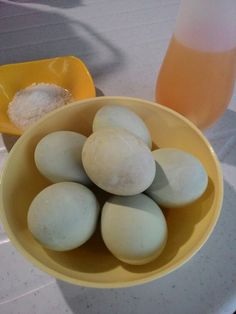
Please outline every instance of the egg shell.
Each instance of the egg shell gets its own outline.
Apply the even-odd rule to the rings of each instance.
[[[94,118],[93,125],[93,132],[105,128],[123,128],[129,131],[143,140],[147,145],[150,149],[152,146],[152,142],[149,130],[142,119],[135,113],[126,107],[119,105],[109,105],[101,108],[96,114]]]
[[[85,142],[86,138],[84,135],[75,132],[69,131],[58,131],[49,134],[42,138],[36,147],[34,156],[36,165],[41,174],[48,178],[52,182],[72,181],[87,185],[91,182],[85,172],[82,163],[81,156],[82,152],[82,148]]]
[[[37,240],[44,246],[50,249],[58,251],[65,251],[73,249],[80,246],[88,240],[95,230],[99,212],[99,206],[95,196],[88,188],[80,184],[71,182],[60,182],[52,185],[46,188],[37,195],[33,200],[29,208],[27,220],[29,229]]]
[[[165,246],[167,239],[167,226],[165,218],[159,206],[149,197],[143,194],[125,197],[117,196],[111,197],[105,204],[102,210],[101,225],[101,230],[103,239],[107,247],[113,255],[122,261],[129,264],[138,265],[145,264],[154,260],[160,255]]]
[[[142,192],[148,188],[154,179],[155,173],[155,163],[151,152],[141,139],[135,136],[127,130],[115,128],[108,129],[102,129],[92,134],[85,142],[82,152],[82,160],[85,171],[91,180],[102,189],[112,194],[119,195],[134,195]]]
[[[146,193],[161,206],[169,208],[178,208],[189,204],[198,199],[206,190],[208,183],[208,176],[201,162],[194,156],[184,151],[173,148],[162,148],[152,152],[156,162],[156,173],[155,178],[151,186],[147,189]]]

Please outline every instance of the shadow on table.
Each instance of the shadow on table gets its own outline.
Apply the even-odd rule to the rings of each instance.
[[[9,3],[16,3],[29,4],[36,3],[44,5],[53,6],[51,7],[65,8],[65,9],[69,8],[73,8],[79,6],[83,6],[83,0],[55,0],[51,1],[45,0],[19,0],[15,1],[13,0],[9,0]]]
[[[26,1],[10,0],[1,4],[0,17],[0,41],[5,44],[0,50],[0,64],[13,63],[52,57],[70,55],[74,55],[82,59],[88,67],[94,79],[99,77],[110,76],[121,67],[124,66],[124,57],[120,49],[108,40],[93,27],[91,25],[71,16],[66,15],[67,10],[63,10],[60,8],[75,8],[83,5],[81,0],[69,0],[46,1],[47,0]],[[49,6],[57,7],[57,10],[48,10]],[[12,23],[12,15],[14,18],[14,23]]]
[[[208,280],[202,285],[199,279],[195,284],[197,293],[192,303],[193,306],[199,305],[199,310],[204,309],[205,313],[213,313],[220,309],[216,307],[222,304],[227,304],[227,300],[234,298],[236,291],[236,279],[233,275],[233,268],[236,263],[235,242],[236,229],[234,209],[236,202],[236,190],[225,181],[225,194],[222,212],[216,228],[205,246],[199,255],[192,258],[201,259],[201,263],[188,263],[182,267],[181,272],[177,271],[163,278],[148,284],[150,288],[149,292],[144,294],[142,285],[131,288],[115,289],[98,289],[86,288],[69,284],[58,279],[57,284],[65,300],[74,314],[83,313],[89,310],[94,311],[97,313],[114,312],[124,313],[128,302],[134,302],[130,307],[130,312],[134,311],[137,305],[132,298],[141,299],[143,304],[150,304],[150,308],[155,308],[154,301],[158,305],[171,303],[169,309],[176,308],[176,312],[181,313],[181,302],[182,294],[181,290],[175,289],[175,298],[168,301],[168,296],[163,296],[163,291],[167,292],[172,289],[170,283],[176,280],[181,281],[181,287],[185,287],[186,298],[190,297],[192,300],[192,288],[188,279],[188,274],[196,273],[196,267],[199,267],[198,271],[201,273],[201,267],[208,274],[207,278],[216,278],[216,280]],[[217,304],[209,304],[208,295],[217,295],[218,300]],[[223,257],[221,247],[225,248],[225,256]],[[208,262],[209,255],[213,263]],[[197,303],[201,297],[201,305]],[[218,282],[219,278],[221,278],[221,282]],[[148,303],[152,300],[152,304]],[[224,258],[224,263],[221,262]]]
[[[227,109],[222,117],[215,125],[204,132],[207,137],[212,145],[220,161],[230,165],[236,166],[236,112],[232,110]]]

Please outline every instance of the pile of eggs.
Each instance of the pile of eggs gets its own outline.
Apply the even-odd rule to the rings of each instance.
[[[70,131],[59,131],[48,134],[37,144],[34,155],[35,163],[40,173],[53,183],[44,189],[33,199],[28,212],[28,226],[34,237],[46,248],[58,251],[65,251],[74,249],[84,244],[93,234],[98,224],[98,219],[103,240],[109,251],[118,259],[129,264],[139,265],[147,263],[158,257],[166,245],[168,232],[166,220],[161,208],[174,208],[184,206],[198,199],[205,192],[208,182],[208,176],[202,164],[197,158],[186,152],[173,148],[162,148],[151,151],[152,142],[149,130],[142,119],[136,114],[124,106],[112,105],[102,107],[95,115],[93,123],[93,132],[88,138],[81,134]],[[95,184],[98,188],[97,191],[104,190],[109,196],[101,209],[95,194],[91,190]]]

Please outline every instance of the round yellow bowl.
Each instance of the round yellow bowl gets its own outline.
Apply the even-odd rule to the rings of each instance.
[[[178,268],[192,257],[206,241],[215,226],[221,210],[223,194],[223,180],[218,160],[211,146],[199,130],[189,121],[177,113],[167,108],[145,100],[123,97],[100,97],[77,102],[59,109],[49,114],[25,132],[17,142],[11,151],[3,172],[0,186],[1,218],[5,229],[11,241],[22,254],[37,267],[55,277],[77,285],[105,288],[125,287],[144,283],[161,277]],[[164,210],[168,226],[168,239],[167,244],[161,256],[151,263],[141,266],[133,266],[122,263],[111,255],[104,245],[99,233],[99,226],[97,233],[85,244],[80,248],[67,252],[56,252],[45,249],[33,238],[27,227],[27,212],[32,199],[44,188],[50,184],[36,169],[33,156],[35,148],[40,139],[50,132],[61,130],[76,131],[88,136],[92,131],[92,123],[94,115],[99,108],[108,104],[121,104],[130,108],[142,117],[150,130],[153,141],[153,147],[172,147],[179,148],[191,153],[201,160],[206,169],[209,176],[209,184],[206,192],[198,201],[184,208]]]

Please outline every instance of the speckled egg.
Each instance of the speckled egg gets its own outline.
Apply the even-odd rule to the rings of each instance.
[[[155,173],[155,162],[151,152],[141,139],[137,137],[128,131],[123,129],[113,128],[108,129],[101,129],[91,135],[85,142],[82,152],[82,160],[85,171],[91,180],[102,189],[116,195],[134,195],[142,192],[148,188],[154,179]]]
[[[208,181],[208,176],[201,162],[194,156],[182,150],[171,148],[162,148],[152,152],[156,162],[156,173],[155,178],[151,186],[147,189],[146,193],[161,206],[172,208],[184,206],[198,199],[203,194],[207,187]]]
[[[33,200],[29,208],[28,215],[28,226],[34,237],[44,246],[50,249],[58,251],[67,251],[79,247],[89,239],[95,230],[99,211],[99,206],[95,196],[88,188],[80,184],[72,182],[60,182],[52,185],[46,188],[37,195]]]
[[[90,181],[84,170],[81,159],[82,149],[86,139],[84,135],[74,132],[70,131],[58,131],[49,134],[42,138],[36,147],[34,156],[36,165],[41,174],[48,178],[52,182],[74,181],[86,185],[90,183]]]
[[[147,127],[142,119],[135,113],[126,107],[119,105],[108,105],[101,108],[96,114],[93,123],[93,130],[94,132],[101,129],[106,128],[121,128],[125,129],[129,131],[140,138],[145,142],[150,149],[152,144],[150,133]]]
[[[165,246],[167,238],[167,226],[165,218],[159,206],[149,197],[143,194],[125,197],[117,196],[111,197],[105,204],[102,210],[101,229],[103,239],[107,247],[112,254],[120,260],[126,263],[136,265],[145,264],[154,260],[160,255]]]

